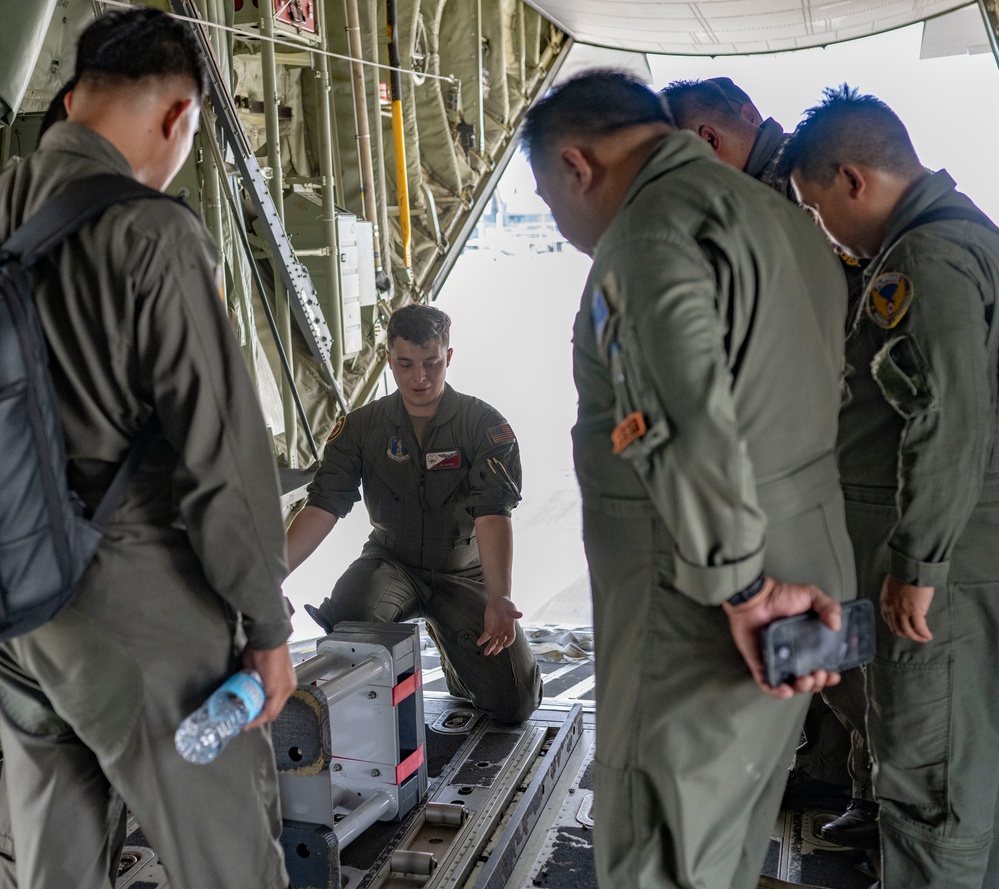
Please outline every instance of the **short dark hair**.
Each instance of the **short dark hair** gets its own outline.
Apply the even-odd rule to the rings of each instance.
[[[744,90],[733,82],[732,79],[726,76],[717,76],[719,77],[706,78],[705,82],[716,84],[725,96],[729,102],[741,106],[747,104],[756,107],[751,98]]]
[[[724,121],[737,119],[742,120],[740,113],[736,110],[718,84],[707,80],[677,80],[672,82],[660,92],[666,98],[678,126],[685,129],[691,129],[705,116]]]
[[[166,78],[176,76],[185,77],[194,82],[203,98],[208,94],[208,73],[206,61],[191,26],[161,11],[146,6],[132,10],[114,11],[101,16],[84,31],[78,42],[75,78],[77,82],[95,84],[99,86],[121,86],[147,77]]]
[[[594,69],[580,74],[559,85],[527,112],[522,131],[522,147],[532,163],[545,155],[552,146],[567,136],[585,135],[602,135],[633,126],[654,122],[674,124],[666,102],[637,77],[627,72],[607,69]]]
[[[858,89],[844,83],[837,87],[824,89],[822,103],[806,110],[804,117],[785,146],[782,157],[782,166],[787,176],[796,171],[807,180],[825,187],[832,182],[841,165],[851,163],[864,165],[878,170],[906,175],[920,169],[918,157],[904,124],[889,106],[874,96],[860,94]]]
[[[420,347],[428,347],[440,342],[446,349],[449,345],[449,335],[451,319],[446,313],[432,306],[414,303],[401,308],[391,314],[387,328],[387,343],[390,348],[396,338],[402,338]]]

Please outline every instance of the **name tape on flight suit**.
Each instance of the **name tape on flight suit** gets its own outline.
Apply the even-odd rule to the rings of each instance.
[[[875,324],[885,329],[894,328],[905,314],[913,299],[914,289],[911,279],[901,273],[887,273],[878,276],[869,286],[866,301],[866,313]]]
[[[426,453],[425,457],[426,469],[431,470],[457,469],[461,467],[461,454],[459,449],[455,449],[446,451],[430,452]]]

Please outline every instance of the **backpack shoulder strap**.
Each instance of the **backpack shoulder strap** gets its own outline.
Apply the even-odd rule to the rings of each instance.
[[[904,234],[918,227],[935,222],[952,220],[957,221],[967,221],[980,224],[999,234],[999,229],[993,221],[981,211],[973,207],[945,206],[929,209],[917,215],[897,236],[896,241]]]
[[[97,218],[112,205],[130,200],[145,198],[173,198],[124,175],[114,174],[99,174],[94,176],[72,182],[63,190],[44,203],[42,207],[25,220],[0,247],[0,252],[17,258],[23,266],[29,266],[88,222]]]
[[[157,418],[154,413],[143,423],[132,442],[124,460],[116,471],[111,483],[103,495],[90,519],[91,523],[103,533],[124,497],[126,485],[132,474],[141,462],[159,427]]]
[[[183,202],[126,176],[117,174],[101,174],[72,182],[62,191],[45,202],[42,207],[25,220],[0,247],[0,257],[14,257],[23,267],[28,267],[88,222],[97,218],[106,210],[115,204],[138,199],[170,199],[187,208]],[[154,415],[145,421],[132,443],[126,457],[97,507],[91,521],[102,533],[123,498],[127,481],[140,462],[154,437],[158,424]]]

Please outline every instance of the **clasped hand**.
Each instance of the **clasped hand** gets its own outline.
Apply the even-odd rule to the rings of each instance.
[[[758,687],[772,698],[787,699],[798,693],[816,692],[839,683],[841,677],[838,672],[818,670],[796,678],[792,684],[772,687],[766,683],[760,635],[762,629],[775,620],[814,611],[828,628],[839,631],[841,623],[841,609],[839,603],[827,596],[816,586],[780,582],[768,577],[762,591],[755,597],[743,605],[733,607],[726,603],[723,607],[729,619],[731,633],[737,647],[747,664]]]

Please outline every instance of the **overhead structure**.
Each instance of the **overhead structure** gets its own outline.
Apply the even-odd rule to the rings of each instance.
[[[931,19],[924,33],[924,56],[991,50],[997,57],[998,0],[720,0],[241,0],[0,0],[0,165],[35,148],[44,110],[75,66],[75,42],[96,13],[147,4],[176,14],[195,29],[211,63],[212,94],[193,155],[170,188],[202,215],[225,260],[221,289],[271,433],[278,465],[288,473],[287,501],[293,500],[338,416],[378,395],[384,368],[385,323],[390,312],[408,303],[435,300],[517,145],[517,131],[529,106],[561,77],[589,66],[625,67],[651,80],[645,52],[690,56],[771,53],[836,43]]]
[[[96,14],[137,5],[155,6],[191,23],[210,61],[212,89],[194,154],[170,187],[202,215],[224,258],[222,289],[272,436],[279,465],[290,470],[310,466],[338,415],[369,400],[377,391],[384,365],[385,321],[392,311],[408,303],[434,300],[517,144],[516,132],[529,105],[553,82],[572,42],[523,0],[409,0],[93,0],[38,0],[26,14],[22,0],[0,0],[0,164],[34,149],[43,112],[75,66],[75,40]]]
[[[760,54],[810,48],[865,37],[929,19],[968,5],[966,0],[859,0],[721,0],[637,2],[633,0],[529,0],[532,6],[577,41],[612,48],[651,53],[696,56]]]

